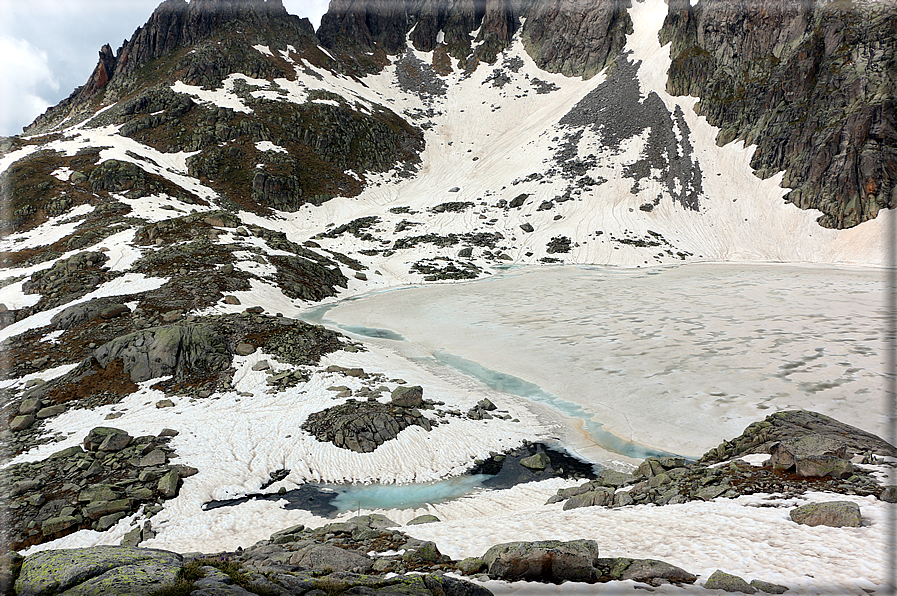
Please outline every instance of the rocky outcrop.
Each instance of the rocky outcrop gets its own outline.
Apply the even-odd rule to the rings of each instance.
[[[83,439],[83,448],[77,445],[53,454],[44,460],[12,465],[0,471],[0,509],[13,513],[0,530],[0,543],[6,548],[18,549],[52,540],[82,529],[92,529],[102,533],[143,507],[146,514],[152,515],[162,509],[160,503],[177,495],[182,479],[197,473],[196,469],[180,464],[171,464],[170,459],[176,455],[168,443],[178,432],[167,428],[157,436],[133,437],[126,432],[112,427],[97,427]],[[137,530],[140,536],[149,537],[142,528]]]
[[[632,22],[628,14],[629,2],[551,0],[542,2],[534,2],[531,10],[527,12],[522,37],[526,49],[540,67],[551,72],[559,72],[568,76],[578,76],[591,77],[615,59],[626,43],[626,35],[633,32]]]
[[[412,425],[417,425],[429,431],[432,423],[415,408],[392,404],[384,404],[377,401],[358,402],[350,398],[346,403],[310,415],[302,428],[315,436],[318,440],[331,442],[338,447],[362,453],[371,452],[387,441],[396,438],[401,431]]]
[[[17,596],[41,596],[60,593],[70,594],[92,594],[113,593],[125,596],[146,596],[163,585],[174,583],[177,573],[183,566],[183,558],[179,554],[161,550],[114,546],[96,546],[98,547],[38,552],[25,558],[15,588]]]
[[[897,448],[875,435],[839,421],[820,413],[806,410],[790,410],[769,415],[765,420],[753,423],[747,427],[741,436],[725,441],[716,448],[705,453],[700,459],[700,463],[709,464],[752,453],[769,453],[774,443],[798,438],[806,435],[813,434],[842,443],[847,449],[845,457],[851,457],[869,452],[883,456],[897,456]]]
[[[189,371],[218,372],[229,367],[231,358],[226,341],[209,325],[187,323],[144,330],[120,337],[96,349],[93,356],[104,369],[114,360],[121,359],[124,366],[124,372],[135,383],[170,375],[185,376]]]
[[[815,1],[777,0],[691,3],[687,0],[672,0],[660,37],[662,43],[672,42],[668,90],[674,94],[700,96],[696,110],[721,129],[716,140],[720,145],[738,139],[757,146],[751,164],[761,178],[785,171],[783,186],[791,189],[785,200],[805,209],[818,209],[824,213],[818,220],[823,227],[848,228],[875,217],[881,208],[897,207],[897,105],[892,81],[897,80],[897,14],[892,4],[844,4]]]
[[[378,50],[392,55],[404,53],[406,35],[416,50],[429,52],[440,48],[470,68],[481,62],[494,63],[499,52],[507,48],[520,26],[520,18],[526,19],[521,34],[527,50],[541,68],[571,76],[591,77],[613,60],[625,44],[625,36],[633,30],[627,11],[628,3],[557,0],[546,2],[499,0],[443,2],[436,0],[407,0],[385,3],[369,0],[339,0],[331,3],[317,33],[324,47],[357,54]]]
[[[891,490],[881,486],[871,474],[851,464],[845,457],[852,457],[854,453],[888,455],[895,449],[880,438],[817,413],[806,411],[792,411],[773,414],[764,421],[750,425],[743,435],[732,442],[739,447],[725,450],[729,465],[709,467],[722,460],[714,449],[697,462],[690,462],[680,457],[649,457],[630,475],[603,469],[597,478],[579,486],[560,490],[547,504],[564,502],[564,509],[595,506],[616,507],[652,503],[656,505],[676,504],[696,500],[708,501],[720,497],[730,498],[753,493],[778,493],[795,496],[810,490],[837,492],[856,495],[874,495],[884,500],[891,497]],[[754,466],[736,457],[750,453],[772,453],[771,460],[762,466]]]

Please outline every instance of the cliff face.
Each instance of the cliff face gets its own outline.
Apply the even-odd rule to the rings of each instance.
[[[508,46],[524,18],[522,37],[527,50],[542,69],[574,76],[591,77],[608,64],[625,44],[625,35],[633,30],[627,13],[628,3],[605,0],[401,0],[390,2],[374,0],[334,0],[317,33],[323,45],[331,49],[349,52],[382,50],[393,55],[404,51],[406,34],[417,51],[436,51],[442,43],[446,52],[470,68],[481,62],[494,63],[497,54]]]
[[[751,164],[762,178],[785,170],[784,186],[793,189],[785,198],[799,207],[821,210],[820,225],[844,229],[875,217],[880,209],[897,206],[897,118],[894,82],[897,78],[897,10],[889,2],[860,7],[848,1],[835,2],[780,0],[704,0],[691,7],[688,0],[670,0],[668,15],[661,33],[661,43],[672,42],[672,64],[667,85],[669,93],[701,97],[697,110],[721,130],[716,141],[721,145],[737,138],[758,146]]]

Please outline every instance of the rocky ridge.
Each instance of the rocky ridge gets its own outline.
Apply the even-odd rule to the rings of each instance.
[[[787,171],[782,185],[792,189],[785,199],[801,208],[821,210],[820,225],[835,228],[851,227],[875,217],[881,209],[897,206],[897,111],[893,81],[897,79],[897,30],[893,4],[875,3],[774,0],[762,3],[762,10],[750,2],[703,2],[693,5],[687,0],[670,1],[669,12],[660,35],[662,43],[672,43],[672,63],[666,88],[673,94],[701,97],[695,110],[721,129],[716,140],[722,145],[738,138],[757,146],[751,164],[761,178]]]

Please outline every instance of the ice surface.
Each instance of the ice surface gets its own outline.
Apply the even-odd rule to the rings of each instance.
[[[693,457],[738,434],[751,422],[779,410],[803,408],[816,410],[880,435],[886,431],[881,399],[882,369],[881,303],[883,280],[880,270],[778,265],[695,264],[641,271],[594,267],[570,267],[517,271],[495,280],[407,289],[339,303],[328,310],[326,317],[345,327],[353,325],[393,330],[429,357],[442,351],[525,381],[583,409],[608,430],[628,441]],[[507,387],[522,396],[529,392]]]

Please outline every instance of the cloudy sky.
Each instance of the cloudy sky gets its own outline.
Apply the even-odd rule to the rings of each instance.
[[[86,82],[97,62],[99,49],[107,42],[115,50],[147,21],[153,10],[163,0],[0,0],[0,136],[17,134],[50,106],[65,98],[78,86]],[[328,0],[282,0],[289,13],[309,18],[317,29],[322,14],[326,11]]]

